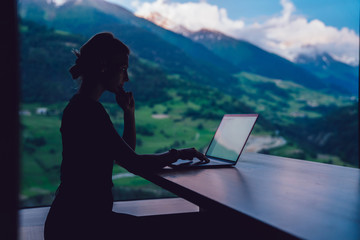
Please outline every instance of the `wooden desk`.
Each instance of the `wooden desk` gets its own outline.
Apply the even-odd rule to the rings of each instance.
[[[226,212],[243,216],[298,238],[311,239],[360,239],[360,170],[356,169],[312,162],[252,153],[244,153],[236,167],[228,168],[208,169],[176,170],[166,169],[155,175],[143,176],[158,185],[196,204],[202,209],[208,209],[212,211]]]

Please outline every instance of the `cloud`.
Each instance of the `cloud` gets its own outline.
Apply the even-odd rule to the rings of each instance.
[[[57,6],[59,6],[65,3],[67,0],[46,0],[48,4],[49,3],[53,3]]]
[[[274,16],[270,16],[263,22],[256,22],[247,25],[241,20],[233,20],[228,17],[226,9],[210,4],[205,1],[195,2],[179,3],[163,0],[157,0],[154,2],[142,2],[136,1],[134,5],[136,15],[146,18],[149,18],[166,28],[175,31],[184,27],[192,31],[197,31],[203,28],[219,31],[238,39],[244,39],[268,51],[275,53],[292,61],[301,53],[313,54],[316,53],[326,52],[336,59],[343,62],[354,65],[359,65],[359,36],[352,30],[345,27],[340,29],[326,25],[321,21],[317,19],[310,21],[303,16],[295,15],[296,7],[290,0],[279,0],[283,10],[278,14]]]
[[[170,30],[177,26],[181,25],[191,31],[197,31],[204,28],[217,30],[222,28],[222,32],[231,32],[244,27],[244,22],[240,20],[231,20],[227,15],[226,9],[213,5],[208,4],[206,1],[181,3],[174,3],[170,1],[162,0],[158,0],[151,3],[147,2],[141,3],[135,1],[134,7],[136,8],[135,15],[147,18],[152,18],[154,15],[159,17],[162,16],[162,21],[159,23]]]
[[[338,29],[331,26],[327,26],[319,20],[308,21],[305,17],[294,15],[295,7],[289,0],[281,0],[281,4],[283,8],[282,15],[273,17],[260,24],[255,23],[244,28],[231,35],[238,38],[243,38],[260,46],[267,50],[278,54],[290,60],[294,60],[297,55],[301,53],[316,53],[327,52],[332,55],[335,59],[354,65],[359,64],[359,37],[354,31],[347,28]]]

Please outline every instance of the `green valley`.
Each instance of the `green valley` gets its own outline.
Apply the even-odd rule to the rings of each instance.
[[[136,104],[137,154],[165,152],[172,148],[195,147],[201,151],[205,150],[224,114],[259,113],[260,117],[245,150],[305,160],[357,167],[358,147],[358,97],[323,81],[331,78],[333,82],[346,75],[349,68],[341,65],[341,75],[333,73],[323,79],[318,78],[321,72],[317,67],[315,73],[304,69],[297,65],[245,42],[227,38],[225,42],[195,41],[160,27],[144,19],[139,18],[119,6],[114,7],[108,2],[89,0],[79,2],[73,1],[58,7],[44,0],[26,0],[20,8],[21,80],[21,177],[21,194],[20,203],[22,207],[50,204],[59,182],[62,147],[60,131],[62,112],[71,96],[76,93],[79,83],[72,80],[68,71],[76,59],[71,50],[77,49],[93,34],[100,31],[110,31],[130,46],[129,73],[130,82],[125,84],[125,90],[133,92]],[[165,197],[172,197],[172,194],[139,177],[131,174],[117,165],[114,169],[114,198],[120,200]],[[109,114],[116,129],[122,134],[123,120],[121,109],[116,105],[113,94],[107,93],[102,96],[101,101]],[[353,73],[346,82],[351,83],[348,88],[354,86]]]

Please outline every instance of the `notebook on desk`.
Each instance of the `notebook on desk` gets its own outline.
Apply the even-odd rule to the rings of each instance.
[[[210,159],[210,163],[205,163],[196,158],[191,161],[187,160],[179,160],[171,165],[172,168],[176,168],[213,167],[234,166],[238,161],[243,150],[255,124],[259,114],[227,114],[224,115],[206,152],[206,157]]]

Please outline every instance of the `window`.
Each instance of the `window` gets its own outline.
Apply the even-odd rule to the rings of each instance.
[[[61,158],[61,136],[59,130],[63,110],[68,100],[76,91],[77,83],[73,81],[66,70],[75,62],[71,50],[78,48],[92,35],[101,31],[110,31],[131,48],[128,89],[134,92],[136,103],[137,153],[152,153],[163,152],[173,148],[195,147],[202,151],[206,149],[223,115],[227,113],[260,113],[260,118],[245,150],[306,160],[354,167],[358,167],[358,118],[359,28],[348,23],[358,22],[359,13],[349,14],[352,18],[335,25],[324,12],[320,15],[305,3],[294,1],[275,1],[267,14],[259,5],[259,14],[240,16],[235,16],[227,2],[223,1],[214,14],[219,14],[219,22],[206,22],[210,26],[206,26],[198,19],[206,19],[207,15],[178,24],[183,14],[178,6],[191,7],[182,1],[161,2],[164,12],[159,9],[155,15],[155,4],[143,5],[141,0],[136,8],[126,4],[136,15],[118,5],[106,1],[93,5],[92,1],[79,3],[60,1],[30,1],[19,2],[21,53],[22,98],[20,110],[21,128],[21,207],[49,205],[58,186]],[[113,173],[115,199],[124,200],[147,198],[172,197],[172,194],[116,166]],[[110,94],[105,94],[101,100],[120,134],[123,126],[122,112]],[[193,11],[211,13],[207,8],[215,7],[216,2],[210,1],[191,4]],[[356,0],[349,0],[345,5],[353,11],[359,4]],[[178,18],[170,19],[165,13],[173,10]],[[308,33],[315,30],[318,38],[310,39]],[[329,9],[336,7],[336,1],[329,1]],[[231,2],[232,7],[242,9],[238,3]],[[261,16],[269,16],[257,23]],[[336,45],[332,38],[336,38]]]

